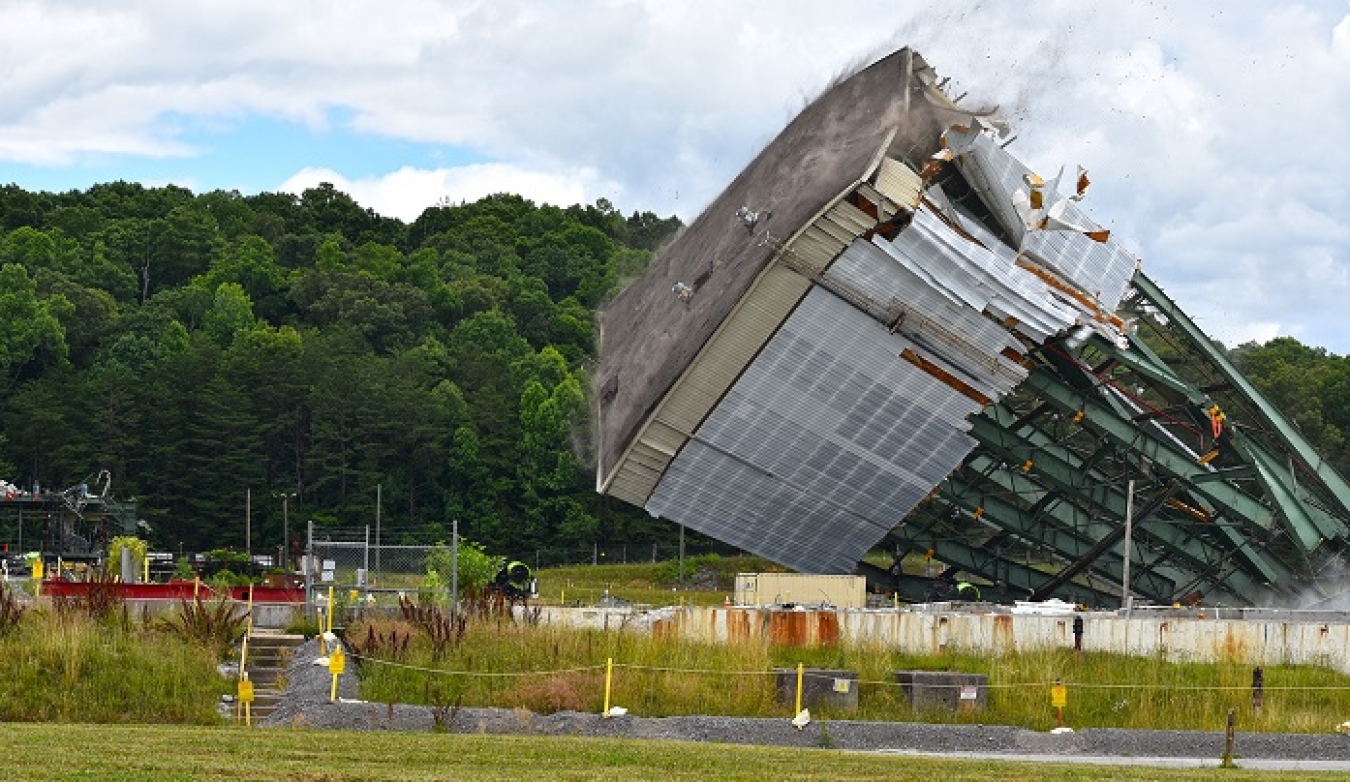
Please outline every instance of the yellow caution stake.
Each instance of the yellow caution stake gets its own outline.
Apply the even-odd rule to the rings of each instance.
[[[337,698],[337,693],[338,679],[339,675],[345,672],[345,656],[342,650],[341,644],[337,644],[328,658],[328,665],[329,671],[332,676],[332,681],[330,695],[330,702],[335,702]]]
[[[1067,687],[1057,679],[1055,683],[1051,688],[1051,704],[1057,711],[1057,726],[1062,728],[1064,724],[1063,721],[1063,710],[1067,705]]]
[[[606,719],[610,718],[610,705],[612,678],[613,662],[612,658],[607,658],[605,678],[604,697],[604,710],[602,717]]]

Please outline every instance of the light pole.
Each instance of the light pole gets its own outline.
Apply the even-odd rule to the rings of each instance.
[[[291,572],[289,553],[289,536],[288,505],[289,499],[296,497],[296,492],[282,492],[277,495],[283,500],[283,544],[282,548],[283,554],[283,567],[289,576]]]

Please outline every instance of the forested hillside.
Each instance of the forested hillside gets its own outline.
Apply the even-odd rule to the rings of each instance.
[[[190,551],[244,545],[245,490],[254,493],[253,534],[268,549],[281,540],[282,494],[288,493],[294,532],[308,519],[339,527],[370,524],[380,486],[384,524],[422,542],[448,539],[450,519],[459,518],[462,532],[499,553],[667,539],[673,527],[596,493],[588,458],[587,395],[596,308],[679,227],[679,220],[645,213],[622,214],[607,202],[561,209],[506,195],[428,209],[411,225],[373,213],[330,185],[290,194],[193,193],[178,187],[149,188],[120,182],[57,195],[0,187],[0,477],[21,485],[70,486],[109,468],[119,498],[136,497],[157,546]],[[1281,338],[1232,350],[1235,362],[1342,472],[1350,476],[1350,360]]]
[[[646,541],[670,532],[642,512],[596,495],[587,459],[587,366],[594,347],[593,313],[623,277],[640,272],[653,249],[679,227],[678,219],[639,212],[626,217],[606,202],[560,209],[508,195],[427,209],[412,225],[377,215],[330,186],[289,194],[194,193],[178,187],[151,188],[120,182],[62,194],[32,193],[13,185],[0,189],[0,476],[20,485],[70,486],[105,467],[113,472],[117,497],[137,499],[156,546],[192,551],[245,544],[245,490],[253,490],[253,535],[274,549],[281,537],[283,493],[296,493],[289,505],[293,533],[308,519],[343,527],[372,523],[379,485],[384,523],[427,542],[448,538],[451,518],[459,518],[462,533],[500,552],[611,541]]]

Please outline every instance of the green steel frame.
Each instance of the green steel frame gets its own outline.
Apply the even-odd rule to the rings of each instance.
[[[976,450],[884,542],[897,556],[892,569],[863,568],[870,578],[909,599],[922,599],[929,579],[902,575],[905,553],[928,553],[948,571],[983,580],[986,593],[1009,599],[1059,598],[1098,606],[1120,604],[1128,545],[1131,595],[1153,603],[1202,603],[1233,606],[1306,604],[1338,588],[1330,567],[1350,539],[1350,485],[1314,451],[1305,438],[1245,379],[1227,357],[1153,281],[1139,271],[1119,313],[1135,323],[1127,345],[1114,345],[1098,336],[1073,335],[1029,350],[1030,377],[1016,392],[972,421]],[[1133,518],[1130,540],[1124,535],[1127,510]]]

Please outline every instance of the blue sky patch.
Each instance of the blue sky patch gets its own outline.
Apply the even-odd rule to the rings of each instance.
[[[491,161],[473,150],[442,144],[428,144],[351,131],[349,112],[332,111],[326,127],[314,128],[299,122],[254,115],[238,118],[202,118],[170,113],[161,116],[155,136],[192,148],[192,154],[157,157],[127,154],[82,155],[70,164],[48,166],[0,161],[0,184],[14,183],[28,190],[60,192],[85,189],[97,183],[125,180],[157,185],[177,183],[199,193],[219,189],[236,189],[245,195],[273,190],[301,169],[325,167],[353,180],[384,175],[406,166],[429,169],[460,166]]]

